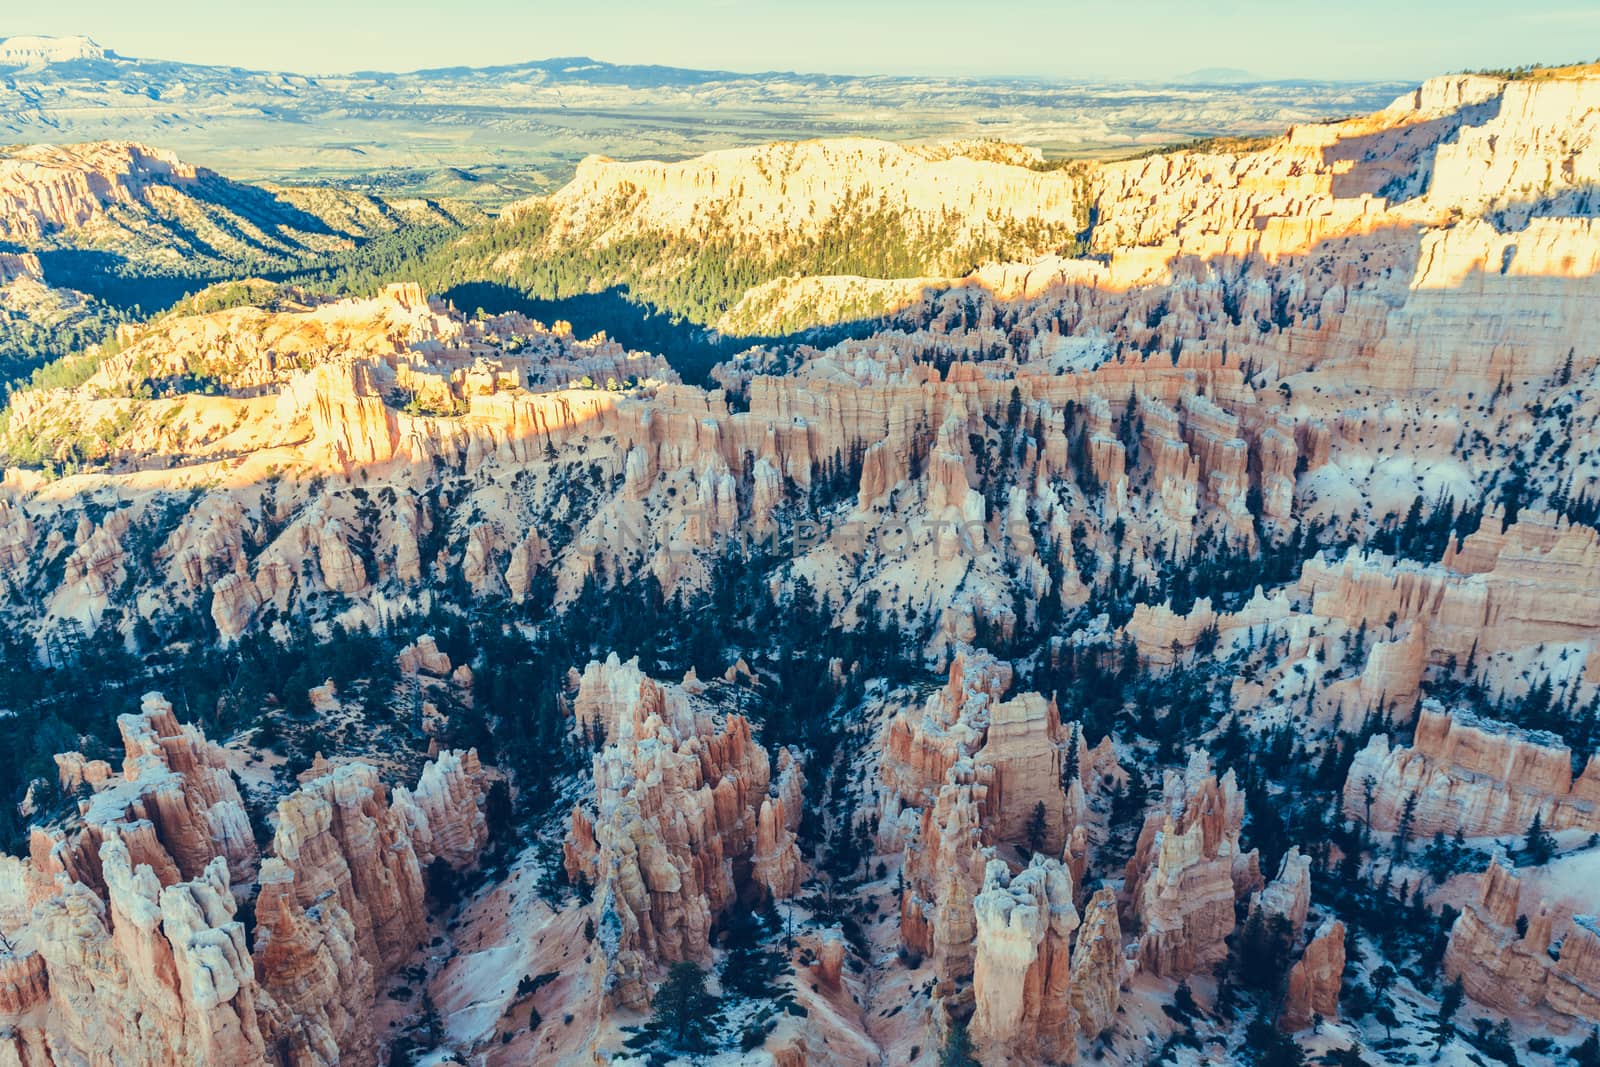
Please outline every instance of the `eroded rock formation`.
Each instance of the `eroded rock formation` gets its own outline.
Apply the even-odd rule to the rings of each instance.
[[[888,722],[879,772],[885,787],[879,809],[879,847],[904,850],[905,876],[901,899],[901,938],[910,949],[934,957],[942,982],[953,991],[971,974],[971,904],[983,883],[994,844],[1027,845],[1028,828],[1041,804],[1045,815],[1040,849],[1059,857],[1067,845],[1067,793],[1062,784],[1063,750],[1070,740],[1051,704],[1036,694],[1024,694],[1008,701],[1001,699],[1010,683],[1010,669],[984,653],[961,653],[951,663],[947,685],[920,706],[905,708]],[[1080,772],[1088,761],[1080,757]]]
[[[1071,967],[1072,997],[1080,1029],[1086,1038],[1096,1038],[1115,1025],[1121,991],[1127,968],[1114,889],[1107,887],[1098,891],[1087,905],[1073,950]]]
[[[1469,836],[1525,833],[1537,814],[1546,830],[1576,829],[1600,833],[1600,760],[1591,760],[1581,775],[1573,777],[1571,751],[1555,737],[1524,732],[1506,723],[1479,720],[1463,712],[1452,713],[1435,704],[1421,708],[1412,746],[1391,748],[1385,735],[1376,736],[1353,760],[1344,791],[1345,810],[1351,817],[1367,819],[1366,786],[1372,782],[1371,826],[1380,831],[1395,831],[1408,798],[1416,796],[1411,831],[1419,837],[1462,832]]]
[[[1282,860],[1278,875],[1261,890],[1250,897],[1250,912],[1281,918],[1287,923],[1291,941],[1297,942],[1306,923],[1311,897],[1311,858],[1301,854],[1298,847],[1291,847]]]
[[[1560,923],[1565,929],[1558,933],[1560,915],[1542,903],[1534,913],[1525,915],[1526,932],[1519,932],[1520,878],[1498,859],[1482,875],[1478,899],[1465,908],[1451,930],[1444,961],[1445,974],[1453,979],[1459,978],[1468,997],[1505,1014],[1538,1010],[1556,1019],[1587,1025],[1600,1016],[1600,930],[1592,917],[1575,917]],[[1551,946],[1556,937],[1562,937],[1558,956],[1552,957]]]
[[[0,880],[0,931],[14,950],[0,962],[0,1050],[30,1067],[100,1061],[143,1067],[179,1063],[240,1067],[255,1065],[330,1065],[377,1055],[372,1017],[377,981],[409,960],[424,938],[422,866],[412,833],[422,840],[422,855],[465,865],[481,842],[484,777],[474,754],[446,753],[391,805],[374,769],[358,763],[325,770],[281,802],[271,855],[259,865],[249,822],[221,750],[193,726],[179,725],[168,702],[150,693],[140,713],[119,718],[126,754],[121,774],[102,781],[69,825],[35,832],[31,861],[9,861]],[[253,889],[257,924],[252,948],[236,911]]]
[[[1263,886],[1255,852],[1242,852],[1239,839],[1245,802],[1230,770],[1219,782],[1203,752],[1196,752],[1184,772],[1167,772],[1162,801],[1147,818],[1126,871],[1127,910],[1140,933],[1139,952],[1142,969],[1161,976],[1180,977],[1194,973],[1226,955],[1226,939],[1235,927],[1234,901]]]
[[[973,980],[975,1008],[971,1023],[972,1034],[991,1056],[1023,1056],[1055,1062],[1071,1062],[1075,1057],[1077,1027],[1072,993],[1073,975],[1069,952],[1069,938],[1079,924],[1070,876],[1057,861],[1038,857],[1014,877],[1004,861],[992,860],[986,868],[983,889],[973,901],[976,918],[976,955]]]
[[[712,588],[731,547],[777,606],[804,589],[835,626],[896,625],[949,683],[924,701],[884,694],[842,658],[829,669],[840,690],[867,682],[865,709],[885,708],[877,758],[839,772],[876,809],[878,877],[896,879],[898,905],[872,947],[933,979],[931,1000],[860,1032],[966,1021],[991,1059],[1070,1059],[1078,1037],[1115,1036],[1128,954],[1158,980],[1203,974],[1223,953],[1241,904],[1287,921],[1298,939],[1310,919],[1308,861],[1295,850],[1270,885],[1241,847],[1242,795],[1201,758],[1168,777],[1127,865],[1120,902],[1102,890],[1086,906],[1069,954],[1077,893],[1104,871],[1105,791],[1118,783],[1116,745],[1091,749],[1046,693],[1012,692],[1011,667],[972,648],[1038,638],[1031,673],[1122,654],[1129,671],[1235,663],[1229,725],[1290,724],[1306,738],[1373,713],[1409,727],[1416,741],[1392,748],[1387,737],[1357,755],[1342,799],[1381,833],[1416,796],[1412,833],[1523,834],[1535,815],[1552,831],[1596,829],[1600,774],[1553,739],[1422,704],[1424,691],[1470,662],[1467,681],[1514,699],[1543,676],[1572,708],[1600,682],[1600,544],[1592,519],[1600,223],[1593,216],[1594,73],[1507,80],[1461,75],[1428,83],[1382,113],[1300,128],[1262,145],[1215,144],[1065,170],[861,142],[769,147],[681,163],[589,161],[568,190],[512,213],[546,211],[553,245],[664,235],[691,257],[697,240],[739,230],[802,242],[854,216],[863,182],[841,180],[854,167],[890,217],[949,239],[919,252],[918,270],[962,277],[779,279],[729,301],[729,328],[807,315],[895,314],[826,344],[761,346],[733,355],[714,374],[721,388],[680,385],[664,361],[514,315],[469,317],[407,283],[342,302],[279,289],[268,306],[202,311],[199,304],[119,334],[79,385],[19,389],[10,400],[4,448],[29,462],[0,480],[0,607],[49,663],[64,634],[143,647],[151,630],[207,614],[221,642],[309,626],[388,628],[437,609],[559,611],[595,586],[653,577],[669,604]],[[0,965],[0,1008],[14,1057],[81,1056],[87,1018],[111,1012],[115,1032],[97,1045],[130,1064],[263,1056],[312,1064],[369,1058],[373,999],[410,956],[424,927],[420,870],[434,860],[467,865],[483,843],[482,769],[471,754],[448,754],[392,799],[367,767],[319,767],[281,809],[278,841],[261,862],[216,747],[160,714],[125,732],[122,774],[69,755],[57,765],[66,786],[86,795],[69,824],[40,827],[29,863],[0,862],[0,927],[21,939]],[[556,980],[638,1009],[664,963],[711,960],[719,917],[743,899],[792,895],[805,878],[796,840],[803,784],[790,752],[768,756],[721,686],[760,688],[759,670],[663,686],[615,660],[582,673],[572,723],[595,746],[593,801],[572,812],[564,863],[593,889],[596,974]],[[1511,874],[1494,869],[1452,934],[1448,966],[1489,1007],[1573,1019],[1595,1016],[1593,924],[1541,910],[1520,936]],[[104,181],[57,178],[59,158],[24,150],[43,174],[0,206],[16,237],[39,240],[127,208],[155,187],[208,180],[170,167],[146,188],[126,175],[163,164],[133,152],[83,168]],[[820,939],[811,965],[829,1020],[905,1008],[930,987],[861,981],[851,968],[878,964]],[[1297,1029],[1336,1010],[1344,929],[1324,922],[1290,972],[1284,1025]],[[431,641],[400,654],[406,685],[469,684]],[[834,1053],[873,1062],[865,1037],[846,1054],[791,1029],[773,1038],[785,1064]],[[227,898],[255,895],[257,938],[242,959]],[[40,285],[39,259],[0,253],[0,282]],[[968,247],[1000,238],[1024,262],[979,262]]]
[[[1286,997],[1279,1022],[1283,1028],[1292,1032],[1306,1029],[1318,1017],[1330,1021],[1337,1018],[1339,996],[1345,962],[1345,929],[1343,923],[1329,919],[1321,925],[1289,972]]]
[[[649,979],[661,965],[683,960],[708,961],[713,923],[736,900],[735,861],[750,860],[753,881],[768,893],[784,897],[797,890],[802,872],[793,832],[798,819],[799,765],[793,754],[786,752],[775,784],[766,750],[755,741],[748,722],[739,714],[722,715],[684,686],[660,684],[641,673],[636,659],[624,664],[614,656],[586,667],[575,704],[575,725],[580,732],[595,731],[607,740],[594,759],[595,807],[575,807],[564,853],[569,877],[592,884],[602,988],[620,1004],[636,1006],[646,1002]]]

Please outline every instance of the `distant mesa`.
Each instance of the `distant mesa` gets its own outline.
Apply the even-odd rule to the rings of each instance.
[[[0,67],[29,68],[85,60],[103,60],[113,55],[93,40],[84,36],[53,37],[45,36],[13,36],[0,39]]]

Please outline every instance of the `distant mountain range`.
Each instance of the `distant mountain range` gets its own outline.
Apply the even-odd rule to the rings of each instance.
[[[1199,84],[1216,85],[1261,83],[1262,79],[1248,70],[1226,67],[1207,67],[1177,75],[1172,80],[1179,84]]]
[[[311,75],[126,57],[85,37],[0,37],[0,139],[21,142],[134,140],[176,150],[189,160],[244,178],[337,181],[375,192],[465,197],[488,204],[551,189],[565,180],[584,155],[679,158],[716,148],[813,137],[860,135],[906,140],[988,137],[1033,144],[1055,155],[1107,155],[1213,134],[1248,135],[1381,106],[1406,87],[1395,83],[1242,83],[1245,72],[1196,71],[1175,81],[1209,83],[1203,98],[1184,85],[1090,85],[1066,80],[876,77],[780,72],[747,73],[608,63],[585,57],[552,58],[502,66]]]

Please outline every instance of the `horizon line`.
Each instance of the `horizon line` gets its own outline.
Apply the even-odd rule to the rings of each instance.
[[[1420,76],[1415,74],[1374,77],[1315,76],[1271,77],[1240,69],[1241,79],[1185,79],[1186,75],[1205,74],[1211,67],[1175,73],[1170,79],[1124,75],[1068,75],[1034,72],[984,72],[944,73],[931,71],[861,72],[772,68],[753,70],[678,65],[667,62],[620,62],[587,55],[549,55],[481,65],[461,63],[393,70],[374,67],[315,71],[124,54],[85,33],[63,35],[13,33],[0,35],[0,43],[20,38],[55,41],[83,41],[103,51],[108,59],[134,63],[152,63],[228,70],[251,74],[275,74],[314,78],[369,76],[403,77],[460,71],[493,72],[559,62],[584,62],[616,69],[652,69],[747,78],[786,76],[802,78],[842,78],[862,80],[940,80],[950,82],[1019,82],[1066,85],[1132,85],[1195,88],[1235,86],[1321,84],[1358,86],[1415,85],[1431,78],[1473,73],[1469,71],[1441,71]],[[47,63],[34,67],[0,68],[21,71],[44,69],[63,64]]]

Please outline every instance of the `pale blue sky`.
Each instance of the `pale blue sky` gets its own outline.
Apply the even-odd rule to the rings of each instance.
[[[1154,80],[1204,67],[1237,67],[1268,77],[1413,78],[1464,68],[1600,57],[1600,3],[1587,0],[997,0],[447,0],[53,0],[49,3],[9,2],[0,18],[0,33],[86,34],[122,54],[315,73],[362,69],[407,70],[426,66],[487,65],[582,53],[602,60],[751,71],[773,69],[851,73],[1015,74],[1073,78]]]

